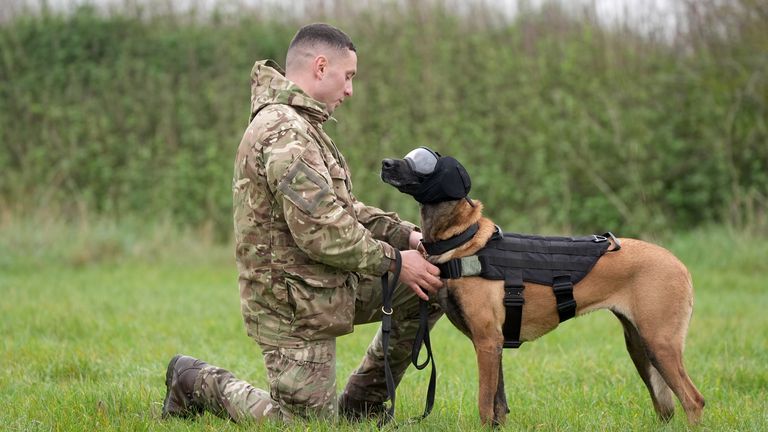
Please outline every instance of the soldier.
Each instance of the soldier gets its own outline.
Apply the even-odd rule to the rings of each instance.
[[[285,75],[273,61],[256,61],[251,74],[251,120],[239,146],[235,163],[233,185],[236,250],[242,313],[248,333],[261,347],[269,378],[270,391],[259,390],[225,370],[187,356],[175,356],[168,365],[163,416],[189,416],[206,410],[235,421],[254,419],[335,418],[338,413],[350,419],[365,418],[382,412],[387,397],[380,329],[337,401],[335,375],[335,338],[353,331],[353,325],[381,320],[381,275],[394,269],[395,247],[402,251],[402,270],[395,296],[389,360],[397,384],[408,367],[411,347],[418,325],[418,300],[431,298],[429,321],[431,327],[442,314],[435,297],[442,285],[437,268],[426,261],[417,249],[422,237],[416,226],[380,209],[364,205],[353,196],[350,171],[344,158],[322,125],[353,91],[352,80],[356,73],[357,55],[353,43],[344,32],[327,24],[312,24],[299,29],[287,51]]]

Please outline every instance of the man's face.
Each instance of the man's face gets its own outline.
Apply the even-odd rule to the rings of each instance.
[[[356,52],[349,50],[336,52],[327,57],[327,62],[323,76],[317,84],[315,93],[313,98],[326,104],[328,113],[333,113],[337,107],[341,105],[345,98],[352,96],[353,92],[352,80],[356,73],[357,59]]]

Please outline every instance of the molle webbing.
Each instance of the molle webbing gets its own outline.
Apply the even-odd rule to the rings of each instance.
[[[451,260],[438,266],[443,278],[458,278],[464,276],[477,276],[493,280],[503,280],[505,289],[504,302],[507,312],[507,317],[504,324],[505,348],[517,348],[521,343],[519,339],[522,315],[524,282],[528,282],[552,286],[556,299],[560,323],[575,316],[576,303],[573,297],[573,286],[585,277],[610,245],[608,238],[614,239],[615,246],[612,250],[618,250],[620,246],[611,233],[574,238],[568,237],[548,237],[511,233],[502,235],[499,230],[484,247],[473,256]]]

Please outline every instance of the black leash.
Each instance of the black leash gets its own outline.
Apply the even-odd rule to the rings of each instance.
[[[430,379],[428,386],[425,408],[424,412],[421,417],[415,418],[411,420],[420,420],[425,418],[429,415],[433,408],[435,396],[436,382],[436,369],[430,341],[429,332],[428,311],[429,305],[428,301],[420,300],[420,321],[416,336],[414,340],[411,359],[414,366],[417,370],[423,370],[430,362],[432,365]],[[422,364],[418,364],[418,360],[422,345],[426,348],[427,357]]]
[[[385,378],[390,406],[378,422],[378,427],[381,428],[394,419],[395,407],[395,384],[389,361],[389,342],[391,330],[393,309],[392,304],[393,295],[399,279],[402,261],[400,252],[396,250],[396,264],[391,285],[388,279],[388,272],[381,276],[382,286],[382,344],[384,352],[384,360]],[[424,412],[421,417],[417,417],[409,420],[410,423],[426,418],[431,412],[434,404],[436,385],[436,370],[429,335],[429,324],[428,320],[429,308],[428,301],[420,300],[419,321],[419,326],[413,343],[411,359],[412,363],[418,370],[423,370],[430,362],[432,366]],[[418,360],[422,345],[427,349],[427,357],[423,363],[419,364]]]
[[[394,418],[395,406],[395,385],[389,361],[389,344],[392,322],[392,315],[393,311],[392,306],[393,295],[400,275],[402,260],[400,252],[395,248],[396,264],[391,285],[388,280],[388,272],[384,273],[381,278],[382,288],[382,323],[381,327],[382,335],[382,345],[384,353],[384,360],[385,378],[390,406],[384,413],[383,417],[378,420],[378,427],[381,428]]]

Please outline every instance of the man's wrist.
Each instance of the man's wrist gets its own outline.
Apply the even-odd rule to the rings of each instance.
[[[423,237],[422,233],[418,231],[414,230],[409,234],[409,248],[417,251],[420,244]]]

